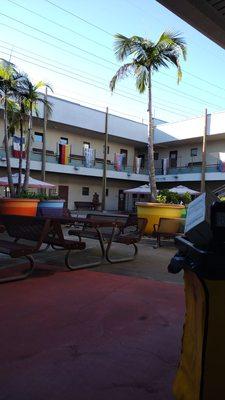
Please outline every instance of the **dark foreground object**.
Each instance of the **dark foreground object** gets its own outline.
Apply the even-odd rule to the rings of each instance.
[[[171,387],[176,370],[183,323],[183,289],[181,285],[163,283],[139,278],[127,277],[85,270],[75,273],[60,272],[50,276],[37,275],[30,279],[1,286],[0,298],[1,326],[0,376],[1,400],[44,400],[49,399],[64,400],[172,400]]]

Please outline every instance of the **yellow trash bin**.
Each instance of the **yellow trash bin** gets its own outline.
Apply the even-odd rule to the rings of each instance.
[[[176,242],[180,251],[172,260],[168,268],[169,272],[178,272],[183,268],[184,274],[186,309],[181,352],[180,360],[173,386],[173,392],[175,400],[221,400],[225,399],[225,257],[224,252],[219,253],[211,251],[205,251],[196,249],[192,243],[185,249],[185,238],[177,238]]]

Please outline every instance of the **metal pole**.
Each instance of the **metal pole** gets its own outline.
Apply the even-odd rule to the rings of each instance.
[[[101,210],[103,211],[105,210],[106,202],[106,195],[107,177],[107,157],[108,139],[108,107],[106,107],[105,122],[105,126],[104,145],[104,156],[103,169],[102,188],[102,197]]]
[[[206,166],[206,162],[207,138],[208,120],[208,116],[207,109],[205,109],[205,117],[204,128],[202,146],[202,165],[201,182],[201,193],[204,193],[205,191],[205,180]]]
[[[41,177],[42,181],[45,181],[46,179],[46,141],[47,123],[47,108],[46,104],[44,104],[44,116],[43,133],[43,141],[42,146],[43,144],[42,151],[42,170]],[[46,103],[47,100],[47,87],[46,85],[45,91],[45,95],[44,97]]]

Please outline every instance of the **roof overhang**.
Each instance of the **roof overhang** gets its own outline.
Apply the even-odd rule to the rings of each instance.
[[[225,49],[225,0],[181,0],[177,1],[171,0],[157,0],[157,1],[191,25],[213,41]]]

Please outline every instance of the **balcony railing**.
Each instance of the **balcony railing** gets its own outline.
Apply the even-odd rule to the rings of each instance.
[[[122,165],[120,170],[118,171],[115,166],[114,163],[107,161],[107,170],[118,172],[125,172],[129,174],[135,173],[135,169],[134,166],[130,165]],[[85,166],[84,156],[73,156],[69,158],[69,163],[66,165],[70,165],[74,166],[74,169],[78,169]],[[60,157],[53,153],[51,154],[50,155],[47,151],[46,158],[46,162],[48,163],[59,164],[59,158]],[[41,162],[42,156],[41,151],[39,152],[33,152],[32,150],[31,155],[31,161],[36,161]],[[97,169],[103,169],[103,164],[104,166],[103,160],[97,158],[94,163],[94,165],[90,168]],[[5,153],[3,149],[0,149],[0,160],[5,160]],[[147,173],[146,169],[140,168],[139,173],[140,174],[147,174]],[[11,156],[12,158],[12,153]]]
[[[191,165],[187,166],[182,166],[175,168],[168,168],[166,175],[192,174],[197,173],[201,173],[202,168],[201,165]],[[84,158],[83,156],[72,156],[69,160],[69,165],[74,166],[74,169],[78,169],[82,167],[85,167]],[[49,154],[50,152],[46,154],[46,162],[49,163],[58,164],[59,162],[58,157],[55,153]],[[217,164],[210,164],[206,165],[206,173],[211,172],[221,172],[219,165],[219,159]],[[127,174],[131,174],[135,173],[135,167],[132,165],[122,165],[120,172],[126,172]],[[42,157],[41,152],[31,152],[31,161],[37,161],[41,162]],[[103,159],[99,159],[97,158],[94,164],[93,169],[103,169]],[[113,162],[107,161],[107,170],[118,172]],[[3,149],[0,149],[0,160],[5,160],[5,153]],[[147,168],[140,168],[139,174],[147,175]],[[156,168],[156,175],[163,175],[162,168]]]
[[[202,166],[200,165],[196,166],[183,166],[175,168],[168,168],[166,176],[167,175],[173,175],[197,173],[201,173],[202,169]],[[206,166],[206,173],[211,172],[220,172],[219,168],[219,164],[209,164],[207,165]],[[157,169],[156,172],[157,175],[162,175],[162,171],[161,169]]]

